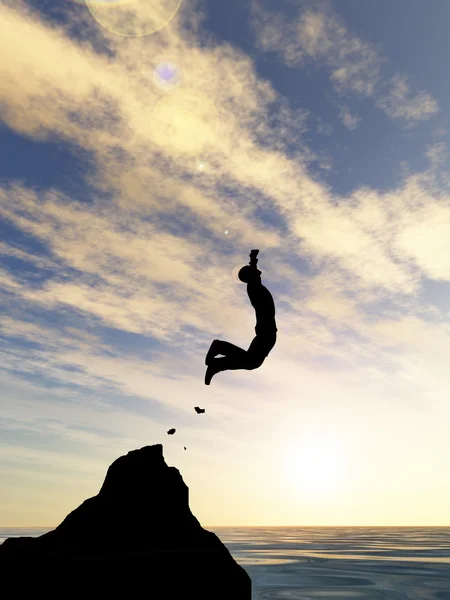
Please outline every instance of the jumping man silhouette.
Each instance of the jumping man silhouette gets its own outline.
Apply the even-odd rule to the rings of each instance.
[[[270,292],[261,282],[261,273],[256,266],[258,261],[256,257],[260,250],[251,250],[249,264],[241,268],[238,275],[240,281],[247,283],[247,292],[251,303],[255,310],[257,320],[255,330],[256,334],[247,351],[228,342],[214,339],[206,356],[205,363],[207,367],[205,378],[205,384],[210,385],[211,378],[220,371],[241,369],[252,370],[260,367],[276,343],[277,335],[274,300]],[[215,357],[220,354],[225,356],[219,359]]]

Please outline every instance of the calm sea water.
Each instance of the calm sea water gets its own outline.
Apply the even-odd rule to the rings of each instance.
[[[347,527],[307,528],[265,527],[237,528],[204,526],[204,528],[215,533],[227,547],[235,559],[249,574],[252,580],[253,600],[450,600],[450,527],[440,528],[373,528]],[[48,528],[10,529],[0,528],[0,544],[6,537],[21,536],[37,536],[47,532]]]

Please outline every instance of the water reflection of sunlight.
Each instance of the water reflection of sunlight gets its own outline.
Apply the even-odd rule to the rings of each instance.
[[[281,564],[294,563],[298,563],[299,561],[295,559],[283,559],[269,558],[247,557],[239,557],[239,561],[238,561],[240,565],[268,565]]]
[[[296,549],[290,548],[289,550],[283,549],[277,550],[271,548],[269,558],[261,558],[251,555],[264,554],[269,554],[266,548],[247,550],[245,554],[245,560],[251,561],[246,564],[273,564],[295,562],[307,562],[309,558],[328,559],[333,559],[376,562],[374,561],[403,562],[419,562],[450,563],[450,557],[437,556],[435,557],[413,556],[404,556],[400,555],[396,556],[384,556],[373,554],[353,554],[341,552],[339,550],[335,553],[320,552],[312,552],[306,549]],[[298,557],[293,559],[283,558],[277,559],[275,555],[280,554],[285,555],[287,551],[292,557]],[[269,563],[266,563],[266,560],[273,561]]]

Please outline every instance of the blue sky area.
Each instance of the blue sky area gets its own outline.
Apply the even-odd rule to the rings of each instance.
[[[0,478],[7,482],[5,500],[0,500],[0,525],[56,525],[79,498],[94,492],[111,461],[129,449],[164,442],[166,461],[177,465],[192,484],[195,513],[210,524],[399,524],[403,516],[411,524],[432,524],[426,513],[441,476],[429,481],[425,463],[416,465],[430,494],[415,512],[402,513],[402,501],[389,513],[352,510],[343,482],[342,510],[333,513],[317,501],[318,491],[301,467],[284,481],[289,507],[275,502],[253,514],[254,493],[264,485],[259,457],[283,456],[305,437],[333,439],[354,476],[355,502],[365,506],[364,459],[382,471],[390,453],[414,443],[395,426],[406,421],[438,445],[436,429],[449,421],[446,399],[450,295],[448,163],[450,89],[448,75],[450,3],[445,0],[242,1],[184,0],[167,24],[144,36],[118,35],[111,29],[126,28],[113,1],[102,13],[99,3],[58,0],[49,4],[7,1],[0,9],[0,54],[7,56],[0,73],[0,183]],[[247,348],[254,334],[254,312],[236,275],[252,248],[259,248],[264,281],[275,299],[279,337],[274,351],[259,370],[219,373],[208,389],[204,384],[204,357],[212,339],[221,337]],[[239,492],[246,497],[230,522],[219,512],[225,488],[234,489],[236,472],[251,465],[260,473]],[[171,89],[156,84],[156,64],[174,63],[181,78]],[[57,472],[70,486],[57,497],[59,508],[52,512],[47,500]],[[405,502],[413,474],[399,456],[387,479],[395,486],[397,469],[403,469]],[[204,487],[219,464],[222,474],[216,497]],[[35,513],[24,501],[39,486]],[[385,409],[393,405],[395,414],[383,434]],[[429,447],[430,457],[445,454],[449,446]],[[208,406],[206,416],[193,414],[193,405]],[[166,437],[169,428],[177,427],[177,436]],[[373,432],[364,438],[369,419]],[[445,514],[435,510],[440,525]]]

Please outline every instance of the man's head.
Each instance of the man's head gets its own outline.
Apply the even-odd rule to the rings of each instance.
[[[260,281],[261,271],[253,267],[246,265],[239,270],[238,276],[241,282],[248,283],[255,281]]]

